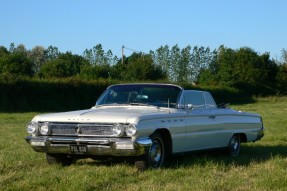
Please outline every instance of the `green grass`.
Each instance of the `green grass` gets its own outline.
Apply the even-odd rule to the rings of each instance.
[[[113,164],[105,162],[95,161],[89,159],[81,160],[70,166],[64,167],[57,165],[50,166],[46,164],[45,155],[42,153],[35,153],[25,141],[26,131],[26,124],[37,113],[0,113],[0,190],[4,191],[7,190],[220,190],[287,190],[287,120],[286,116],[287,112],[287,98],[274,98],[257,99],[256,103],[251,104],[231,106],[232,108],[240,110],[258,113],[263,116],[265,128],[265,135],[262,140],[255,143],[243,144],[239,157],[234,158],[224,155],[219,151],[193,153],[186,156],[180,156],[173,158],[171,165],[163,169],[155,170],[148,170],[144,172],[138,172],[133,165],[124,163],[117,163]]]

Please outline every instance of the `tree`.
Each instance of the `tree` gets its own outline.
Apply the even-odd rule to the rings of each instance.
[[[283,64],[287,64],[287,51],[284,49],[283,48],[281,54],[282,52],[281,61],[282,59],[281,63]]]
[[[199,83],[208,83],[225,85],[232,86],[236,86],[241,88],[256,87],[267,88],[272,86],[276,82],[276,78],[278,70],[278,68],[274,60],[270,60],[269,54],[267,53],[260,55],[256,52],[250,48],[245,47],[235,50],[221,46],[220,46],[217,53],[216,60],[211,61],[209,68],[202,70],[199,79]]]
[[[58,58],[51,60],[50,60],[45,64],[42,66],[41,71],[41,75],[48,78],[53,77],[68,77],[80,74],[81,68],[88,64],[88,63],[83,57],[78,55],[74,55],[70,52],[66,52],[66,53],[58,55]]]
[[[66,60],[60,59],[55,59],[47,62],[46,64],[42,66],[41,71],[41,76],[44,76],[45,78],[60,77],[68,77],[69,75],[67,71],[68,71],[67,66],[68,66],[68,62]]]
[[[28,54],[28,52],[26,48],[23,44],[19,44],[14,50],[13,53],[16,53],[24,55],[22,56],[27,56]]]
[[[103,65],[107,64],[106,60],[107,60],[105,57],[105,53],[103,49],[101,44],[99,44],[94,47],[93,48],[93,52],[95,56],[94,57],[94,64],[97,65]]]
[[[154,80],[166,78],[160,67],[156,66],[153,61],[152,56],[149,54],[137,53],[133,53],[133,54],[125,59],[124,65],[119,61],[117,64],[112,67],[111,68],[111,76],[112,78],[128,80]]]
[[[272,85],[273,81],[274,83],[276,78],[277,72],[277,67],[275,62],[271,60],[270,59],[269,53],[265,53],[261,55],[260,55],[253,50],[247,47],[244,47],[239,49],[239,50],[235,52],[236,59],[234,63],[234,65],[233,74],[237,81],[240,82],[255,84],[263,84]]]
[[[171,68],[170,55],[170,51],[168,46],[166,45],[164,46],[162,46],[159,48],[154,52],[151,51],[150,54],[152,57],[155,65],[160,68],[165,75],[166,75],[168,79],[171,79]]]
[[[162,46],[155,51],[150,53],[152,56],[155,64],[160,67],[167,76],[170,81],[177,82],[184,82],[197,83],[199,74],[202,69],[207,68],[213,64],[217,54],[217,52],[215,49],[212,53],[209,48],[199,47],[195,46],[191,52],[192,47],[188,46],[182,49],[179,48],[178,45],[173,46],[170,51],[168,45]]]
[[[80,76],[85,79],[89,79],[89,80],[102,78],[106,79],[110,77],[111,69],[109,65],[93,65],[87,64],[82,67],[80,72]]]
[[[197,72],[197,77],[195,76],[196,81],[198,84],[207,85],[213,85],[213,86],[218,84],[218,77],[219,65],[217,61],[218,57],[218,52],[219,52],[216,48],[215,50],[211,52],[209,48],[206,48],[205,52],[205,56],[203,60],[202,65],[199,69],[198,74]],[[221,52],[223,47],[223,46],[222,45],[219,49]],[[196,50],[193,52],[197,52],[197,48]]]
[[[188,47],[182,49],[181,51],[180,60],[177,67],[178,67],[177,72],[178,72],[177,77],[177,82],[188,82],[190,78],[191,72],[192,74],[191,70],[192,68],[190,67],[191,55],[190,50],[191,52],[191,48],[190,46],[186,46]]]
[[[46,50],[47,58],[47,60],[53,60],[57,58],[58,58],[59,54],[60,56],[60,50],[59,52],[58,48],[50,45]]]
[[[113,56],[113,54],[111,50],[109,50],[105,53],[101,44],[98,44],[91,49],[87,49],[84,51],[83,56],[86,60],[88,60],[91,65],[113,65],[117,61],[117,57],[115,56]]]
[[[58,60],[59,59],[67,61],[66,67],[67,69],[67,75],[69,76],[73,76],[80,73],[81,68],[86,65],[88,65],[87,59],[86,61],[82,56],[81,56],[74,54],[71,53],[71,52],[67,52],[63,54],[61,54],[58,56]]]
[[[33,74],[32,68],[32,64],[31,60],[26,56],[28,52],[23,44],[21,44],[16,47],[15,47],[14,43],[11,43],[10,46],[9,51],[4,47],[0,46],[0,73],[9,75],[28,76],[32,76]]]
[[[216,61],[216,65],[215,63],[214,67],[216,70],[214,74],[216,76],[215,78],[219,81],[217,82],[225,85],[230,85],[234,83],[235,83],[236,79],[234,78],[233,73],[235,58],[235,53],[233,49],[222,47],[224,46],[221,46],[218,51],[218,55]]]
[[[0,46],[0,58],[3,57],[4,57],[9,54],[9,51],[7,50],[8,49],[3,46]]]
[[[86,49],[83,54],[83,57],[87,60],[89,64],[84,66],[81,71],[81,76],[87,79],[110,78],[111,74],[112,73],[116,74],[118,76],[119,71],[112,72],[112,67],[111,66],[115,64],[118,60],[119,59],[115,56],[114,56],[111,50],[109,50],[106,52],[104,51],[102,45],[98,44],[91,49]]]
[[[280,65],[278,69],[278,73],[276,77],[278,81],[283,82],[287,82],[287,63],[283,63],[285,64]]]
[[[23,75],[32,76],[33,74],[32,68],[32,64],[30,60],[22,53],[15,52],[17,53],[9,54],[8,54],[0,59],[0,73],[3,73],[15,75]]]
[[[276,78],[279,92],[282,94],[286,94],[287,92],[287,52],[284,48],[282,51],[281,61],[279,63],[278,70]]]
[[[170,76],[170,80],[174,82],[177,82],[178,78],[179,80],[180,71],[180,67],[178,67],[180,64],[181,58],[180,47],[179,49],[178,45],[176,45],[172,47],[170,53],[170,60],[171,70],[169,71]]]
[[[15,51],[15,44],[14,43],[10,43],[10,45],[9,52],[12,53]]]
[[[190,72],[189,76],[188,81],[194,83],[198,82],[199,75],[201,71],[211,67],[211,66],[215,59],[217,54],[217,51],[215,50],[212,52],[211,52],[209,47],[205,48],[203,47],[199,47],[195,46],[190,56],[190,60],[189,67]]]
[[[153,80],[162,78],[161,71],[159,71],[153,63],[152,57],[149,55],[145,55],[142,53],[134,53],[129,57],[127,59],[127,72],[126,79],[139,80]]]
[[[36,46],[28,53],[28,57],[32,62],[32,68],[35,74],[37,74],[39,73],[42,66],[47,62],[48,58],[47,52],[44,47],[40,46]]]

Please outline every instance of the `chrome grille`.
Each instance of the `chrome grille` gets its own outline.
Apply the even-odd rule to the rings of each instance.
[[[112,136],[112,128],[113,124],[87,124],[69,123],[50,123],[51,135],[60,135],[79,136]]]

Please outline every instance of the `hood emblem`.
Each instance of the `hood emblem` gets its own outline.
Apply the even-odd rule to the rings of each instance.
[[[77,134],[81,134],[82,132],[81,128],[79,127],[81,126],[77,126],[75,129],[75,133]]]

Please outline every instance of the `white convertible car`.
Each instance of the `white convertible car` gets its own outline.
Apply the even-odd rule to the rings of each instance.
[[[257,114],[242,112],[227,108],[218,107],[210,93],[205,91],[185,90],[179,86],[167,84],[122,84],[109,86],[91,109],[59,113],[37,115],[27,126],[27,130],[30,135],[25,139],[36,152],[45,152],[48,164],[59,163],[65,165],[71,164],[77,158],[105,159],[115,157],[127,157],[134,160],[136,165],[139,169],[152,168],[160,168],[169,157],[174,154],[207,149],[224,148],[233,156],[239,155],[241,142],[254,142],[263,138],[263,125],[262,118]]]

